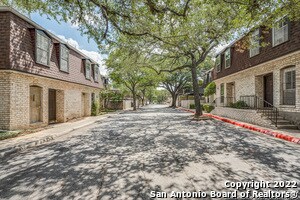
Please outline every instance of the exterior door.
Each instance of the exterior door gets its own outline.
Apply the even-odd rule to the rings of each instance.
[[[31,86],[30,89],[30,122],[33,123],[40,122],[41,120],[42,110],[41,106],[42,98],[41,100],[42,94],[41,96],[42,89],[39,87],[35,86]]]
[[[49,107],[48,106],[49,116],[49,123],[53,123],[56,122],[56,90],[50,89],[49,90],[48,97],[49,97],[48,99],[48,103]]]
[[[269,74],[265,76],[264,77],[264,100],[270,104],[273,105],[273,74]],[[270,107],[270,105],[266,105],[266,102],[265,105],[266,107]]]

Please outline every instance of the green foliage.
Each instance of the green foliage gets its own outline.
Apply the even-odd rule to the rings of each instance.
[[[92,116],[96,116],[99,115],[99,103],[97,101],[93,101],[92,103],[91,110],[91,114]]]
[[[0,140],[2,140],[18,136],[18,134],[21,132],[17,131],[0,131]]]
[[[215,82],[212,82],[208,84],[204,90],[204,96],[206,96],[207,97],[216,93],[216,86]]]
[[[198,82],[198,85],[201,86],[203,85],[203,80],[201,78]]]
[[[190,106],[190,109],[195,109],[195,104],[190,104],[189,108]]]
[[[206,112],[209,113],[215,108],[213,105],[205,104],[204,103],[203,107]]]
[[[103,100],[118,101],[124,100],[123,99],[124,95],[119,91],[115,90],[102,90],[100,93],[100,98]]]
[[[244,101],[238,100],[240,101],[238,101],[234,103],[230,103],[229,107],[235,108],[239,109],[248,108],[248,106],[246,102]]]
[[[156,90],[155,93],[154,102],[159,104],[166,103],[167,99],[168,101],[169,94],[168,96],[168,91],[166,90]]]

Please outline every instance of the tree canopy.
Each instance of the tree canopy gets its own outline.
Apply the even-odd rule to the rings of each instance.
[[[299,19],[300,1],[296,0],[187,0],[73,0],[64,1],[56,0],[39,1],[29,0],[25,1],[21,0],[3,0],[3,4],[12,4],[17,7],[29,11],[39,11],[53,17],[58,20],[68,21],[78,24],[81,31],[96,41],[101,49],[108,47],[109,53],[113,53],[118,49],[122,49],[121,52],[136,52],[132,55],[138,54],[142,57],[133,65],[146,67],[150,68],[158,74],[165,72],[172,72],[179,70],[188,69],[191,73],[195,100],[196,114],[198,116],[202,114],[200,103],[198,75],[197,70],[214,48],[220,44],[225,43],[260,25],[272,26],[274,21],[283,16],[287,15],[292,19]],[[128,59],[132,56],[128,53]]]

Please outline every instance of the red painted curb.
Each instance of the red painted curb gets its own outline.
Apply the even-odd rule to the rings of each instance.
[[[271,131],[266,129],[261,128],[239,122],[226,118],[211,114],[207,113],[208,114],[202,114],[205,116],[217,119],[227,123],[233,124],[233,125],[237,126],[254,131],[262,133],[266,135],[267,135],[281,139],[298,144],[300,144],[300,138],[295,137],[281,133],[275,131]],[[188,112],[195,113],[194,111],[187,109],[179,107],[176,107],[179,109]]]

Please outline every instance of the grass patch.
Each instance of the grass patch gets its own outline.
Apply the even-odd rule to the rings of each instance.
[[[0,131],[0,140],[2,140],[15,137],[19,135],[20,131]]]

